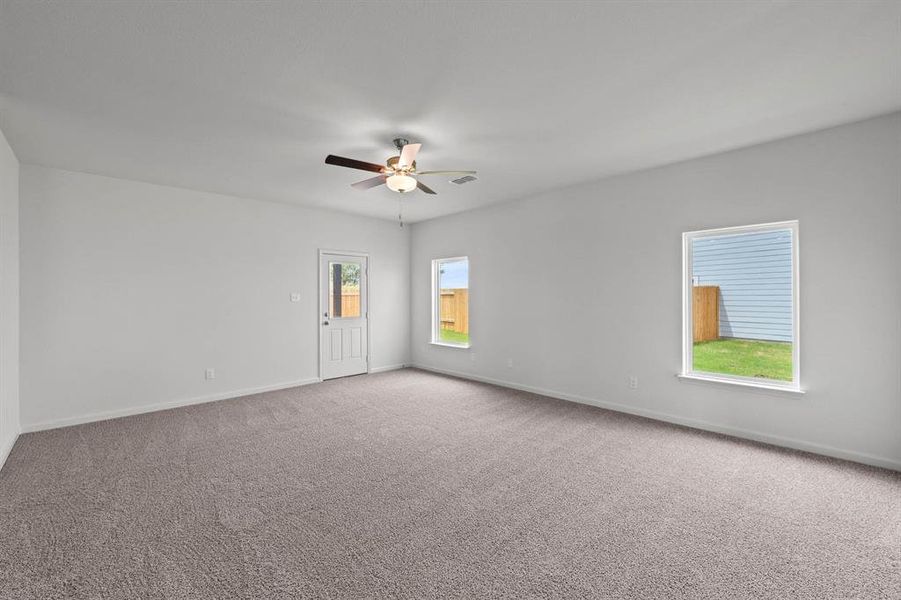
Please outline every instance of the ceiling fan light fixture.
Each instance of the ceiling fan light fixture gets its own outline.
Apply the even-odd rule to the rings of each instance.
[[[388,177],[385,182],[389,189],[395,192],[402,193],[409,192],[417,188],[417,180],[409,175],[397,174]]]

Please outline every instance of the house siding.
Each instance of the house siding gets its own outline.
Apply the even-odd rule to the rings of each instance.
[[[695,239],[692,244],[692,277],[695,285],[716,285],[720,287],[719,304],[719,325],[721,337],[727,337],[792,342],[792,230],[766,232],[741,234]]]

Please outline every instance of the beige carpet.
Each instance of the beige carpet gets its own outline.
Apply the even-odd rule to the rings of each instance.
[[[632,598],[791,599],[901,598],[901,474],[735,440],[580,405],[412,370],[405,370],[22,436],[0,474],[0,598],[103,598]]]

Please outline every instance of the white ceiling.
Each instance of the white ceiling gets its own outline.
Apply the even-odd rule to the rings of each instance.
[[[403,197],[405,218],[416,221],[617,173],[682,160],[901,109],[901,2],[652,2],[410,3],[39,2],[0,2],[0,124],[21,161],[227,194],[396,218],[399,196],[382,187],[360,193],[348,186],[370,174],[322,164],[328,153],[379,163],[393,153],[390,141],[397,133],[423,143],[419,169],[478,169],[480,181],[459,187],[438,176],[427,180],[439,195],[410,194]]]

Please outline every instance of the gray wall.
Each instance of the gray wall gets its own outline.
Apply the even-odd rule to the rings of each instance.
[[[19,162],[0,130],[0,466],[1,468],[18,435],[20,427],[19,416],[19,203]]]
[[[692,275],[696,285],[715,285],[719,287],[719,331],[721,337],[729,337],[788,342],[792,341],[792,265],[791,230],[700,238],[692,242]]]
[[[414,225],[412,245],[412,353],[415,364],[674,421],[901,469],[901,363],[901,174],[901,115],[897,114],[727,153],[551,192],[523,200]],[[689,382],[675,377],[681,366],[681,232],[794,219],[800,221],[801,379],[806,395],[762,391],[706,382]],[[470,257],[471,350],[429,345],[430,259],[463,254]],[[579,281],[582,294],[563,300],[573,281]],[[629,390],[629,375],[638,377],[639,389]]]
[[[389,221],[25,165],[21,169],[22,330],[21,367],[22,424],[28,431],[314,381],[318,376],[318,248],[370,252],[371,367],[390,368],[409,362],[409,230]],[[214,381],[203,378],[206,367],[217,369]],[[300,302],[290,302],[291,292],[300,292]]]

